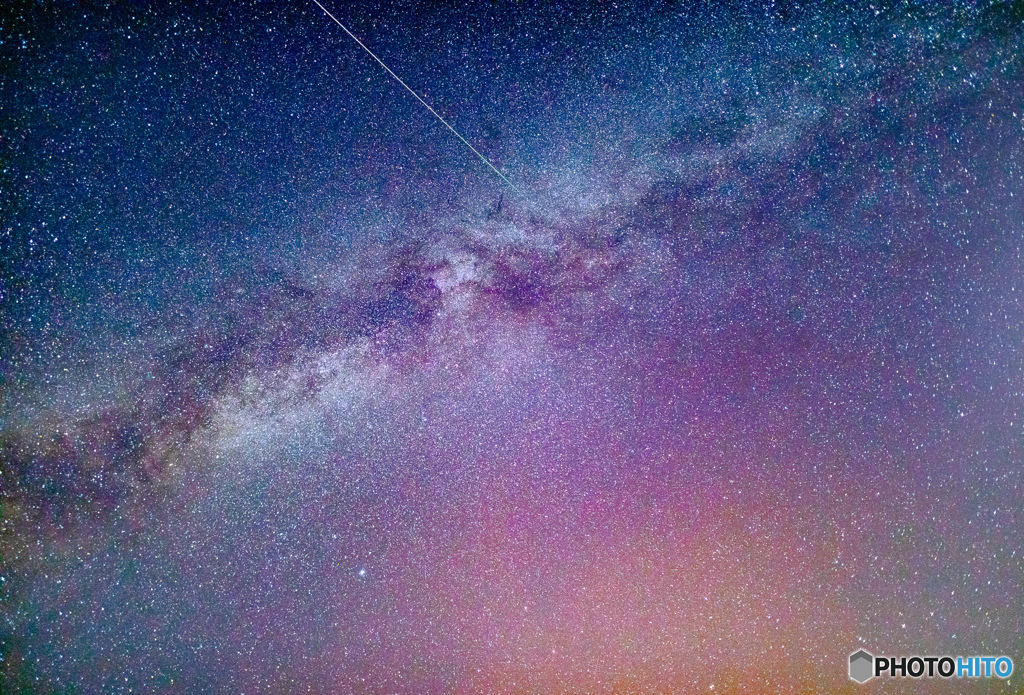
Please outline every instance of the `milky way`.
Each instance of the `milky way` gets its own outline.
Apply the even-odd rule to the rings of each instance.
[[[1009,655],[1024,669],[1024,73],[1024,18],[1017,3],[683,6],[666,4],[486,5],[440,9],[408,3],[325,5],[516,185],[510,189],[318,9],[301,1],[188,7],[151,3],[73,5],[14,2],[0,20],[0,368],[0,635],[2,692],[461,693],[862,692],[846,675],[850,653]],[[1020,674],[1005,679],[889,681],[890,692],[1020,692]]]

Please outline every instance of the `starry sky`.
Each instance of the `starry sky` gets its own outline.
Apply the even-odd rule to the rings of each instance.
[[[0,10],[0,685],[2,693],[403,693],[1022,692],[1024,680],[875,682],[860,687],[847,678],[848,654],[1008,655],[1024,669],[1024,19],[1020,3],[489,3],[341,2],[324,5],[513,183],[509,187],[311,2],[170,3],[13,1]]]

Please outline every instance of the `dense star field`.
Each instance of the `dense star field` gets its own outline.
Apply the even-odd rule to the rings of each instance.
[[[867,692],[1022,692],[1024,649],[1024,11],[1019,3],[517,4],[328,3],[324,5],[510,179],[510,188],[311,2],[57,4],[17,0],[0,11],[0,693],[516,693]],[[847,656],[861,647],[875,654],[1009,655],[1018,665],[1010,680],[923,679],[857,685],[847,677]]]

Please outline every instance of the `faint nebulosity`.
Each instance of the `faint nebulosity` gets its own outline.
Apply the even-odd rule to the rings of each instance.
[[[17,0],[0,11],[0,691],[7,693],[538,693],[861,692],[847,677],[847,655],[861,647],[877,654],[1007,654],[1024,668],[1024,73],[1024,14],[1019,3],[474,3],[442,8],[413,2],[324,4],[517,186],[511,190],[312,3],[58,3]],[[1012,692],[1023,688],[1018,672],[1006,680],[889,682],[899,692]]]

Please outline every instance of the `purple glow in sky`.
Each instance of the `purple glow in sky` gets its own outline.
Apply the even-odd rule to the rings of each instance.
[[[849,653],[1007,655],[1024,665],[1024,304],[1024,23],[1014,3],[678,6],[673,3],[429,6],[410,3],[325,5],[521,190],[511,190],[313,4],[265,2],[198,8],[143,3],[69,6],[17,1],[0,14],[0,692],[525,693],[862,692],[846,675]],[[920,679],[886,683],[893,692],[1019,692],[1018,673],[1007,680]]]

